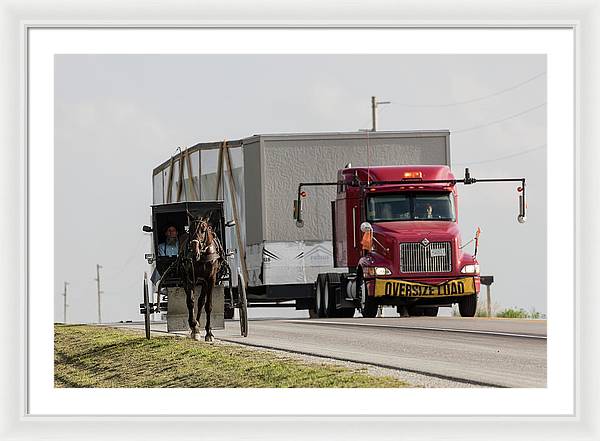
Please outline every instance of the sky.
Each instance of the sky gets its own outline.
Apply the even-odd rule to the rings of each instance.
[[[498,307],[519,307],[546,313],[546,58],[542,55],[55,55],[55,183],[55,248],[54,271],[55,321],[63,321],[63,282],[69,282],[67,322],[97,322],[96,264],[101,264],[102,321],[139,320],[143,271],[151,271],[143,255],[150,251],[150,235],[142,232],[141,226],[150,222],[152,169],[170,157],[177,148],[204,142],[238,139],[260,133],[281,133],[354,131],[371,127],[371,96],[392,103],[378,107],[378,131],[449,129],[453,172],[460,177],[468,166],[474,178],[527,178],[528,223],[517,224],[518,204],[516,184],[486,184],[459,187],[459,223],[464,241],[481,227],[479,258],[482,275],[495,275],[491,298]]]

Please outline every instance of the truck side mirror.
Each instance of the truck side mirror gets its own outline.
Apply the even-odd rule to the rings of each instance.
[[[523,194],[519,194],[519,212],[518,219],[517,217],[518,222],[522,224],[526,222],[526,209],[525,198]]]
[[[296,225],[298,228],[302,228],[304,226],[304,222],[302,218],[302,206],[301,197],[299,197],[293,201],[294,212],[294,218],[296,221]]]
[[[152,227],[146,225],[145,224],[142,228],[143,231],[149,233],[153,231]]]

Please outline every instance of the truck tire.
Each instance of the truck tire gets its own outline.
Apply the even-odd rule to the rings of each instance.
[[[315,310],[317,318],[325,317],[324,305],[323,298],[323,287],[324,283],[322,275],[319,275],[316,282],[315,289]]]
[[[360,272],[357,278],[357,285],[360,291],[361,305],[361,313],[364,318],[373,318],[377,316],[378,306],[373,297],[368,295],[368,287],[363,278]]]
[[[461,317],[474,317],[476,312],[477,306],[477,294],[473,294],[465,297],[459,301],[458,306],[459,304],[459,310]]]
[[[333,285],[326,275],[323,285],[323,309],[324,317],[335,317],[336,310],[334,294],[333,288],[334,289]]]
[[[338,311],[338,315],[336,316],[343,318],[350,318],[354,317],[356,310],[356,308],[352,307],[348,307],[346,308],[342,308]]]
[[[425,316],[432,317],[437,317],[439,311],[439,307],[435,306],[433,307],[428,307],[423,309],[423,312]]]
[[[327,306],[326,313],[327,317],[350,318],[354,316],[356,308],[354,307],[346,307],[338,308],[335,296],[335,292],[342,282],[341,275],[338,273],[328,273],[326,277],[326,285],[327,289],[324,289],[324,301]]]

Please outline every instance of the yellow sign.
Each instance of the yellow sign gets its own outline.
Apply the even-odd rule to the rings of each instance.
[[[474,277],[455,279],[436,285],[431,285],[400,280],[386,279],[376,279],[374,295],[378,297],[382,296],[405,297],[439,297],[458,296],[476,294]]]

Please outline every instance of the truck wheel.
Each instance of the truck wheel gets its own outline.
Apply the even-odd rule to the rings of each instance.
[[[335,317],[335,303],[333,293],[330,297],[330,281],[326,277],[323,286],[323,305],[324,317]]]
[[[439,311],[439,307],[435,306],[437,307],[428,307],[423,309],[424,315],[430,317],[437,317]]]
[[[336,316],[343,318],[350,318],[354,317],[356,310],[357,309],[353,307],[349,307],[347,308],[343,308],[338,311],[338,315]]]
[[[337,287],[341,285],[341,276],[337,273],[329,273],[325,276],[324,291],[323,289],[324,301],[324,309],[326,317],[343,317],[343,312],[342,312],[345,308],[338,309],[336,305],[335,291]],[[351,309],[354,311],[354,308]]]
[[[458,304],[459,306],[459,310],[461,317],[474,317],[476,312],[477,306],[477,293],[472,295],[466,296],[461,300],[460,300]]]
[[[325,317],[324,313],[323,290],[323,276],[319,275],[316,282],[315,293],[315,309],[317,317]]]
[[[363,317],[368,318],[372,318],[376,317],[378,310],[378,306],[373,297],[368,295],[368,286],[360,274],[357,280],[360,291],[361,305],[361,313]]]

